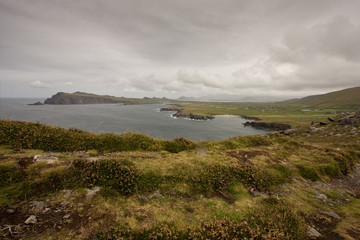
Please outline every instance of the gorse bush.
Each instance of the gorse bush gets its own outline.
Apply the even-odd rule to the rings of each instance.
[[[186,150],[194,149],[196,148],[196,144],[190,140],[182,137],[180,138],[175,138],[174,141],[168,141],[164,143],[164,149],[169,152],[173,153],[177,153]]]
[[[227,190],[230,185],[235,181],[235,176],[233,172],[233,169],[229,166],[214,164],[215,165],[210,165],[202,167],[201,170],[190,177],[190,181],[195,193],[196,192],[205,193],[209,193],[213,191],[222,191]]]
[[[163,223],[140,229],[134,229],[123,227],[113,227],[107,230],[100,230],[91,236],[91,239],[103,240],[122,239],[143,239],[147,240],[154,239],[180,239],[187,240],[204,239],[213,240],[252,239],[265,240],[272,239],[295,240],[304,239],[305,235],[303,225],[300,219],[296,214],[283,204],[275,200],[271,203],[265,203],[261,208],[254,211],[246,217],[240,220],[232,220],[227,217],[220,219],[215,219],[208,221],[201,221],[199,226],[182,230],[177,229],[174,225]]]
[[[272,186],[276,186],[291,181],[291,171],[285,166],[279,164],[275,164],[268,167],[262,167],[262,168],[250,165],[223,165],[216,164],[204,166],[197,172],[190,177],[190,182],[195,193],[210,193],[214,191],[228,191],[232,184],[240,182],[247,187],[251,187],[261,191],[267,191]]]
[[[132,164],[128,162],[123,161],[111,160],[107,160],[91,162],[83,160],[77,160],[72,164],[82,173],[80,174],[82,183],[88,187],[92,187],[96,185],[114,189],[123,195],[127,195],[131,194],[135,192],[138,184],[139,176],[138,172]]]
[[[164,150],[175,153],[186,150],[193,149],[196,147],[196,143],[184,138],[178,138],[173,141],[154,139],[141,133],[133,133],[115,134],[111,133],[101,134],[95,134],[72,128],[68,130],[60,127],[56,127],[48,126],[44,124],[18,121],[0,120],[0,144],[10,145],[15,148],[34,149],[40,149],[46,151],[70,151],[87,150],[91,149],[101,151],[133,151],[137,150],[152,151],[157,151]]]

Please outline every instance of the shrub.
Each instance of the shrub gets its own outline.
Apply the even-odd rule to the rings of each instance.
[[[11,161],[7,162],[0,163],[0,187],[6,186],[12,183],[14,183],[22,181],[26,176],[25,172],[22,170],[17,168],[16,163],[14,162],[9,162]]]
[[[95,134],[76,129],[71,129],[67,130],[63,128],[48,126],[44,124],[18,121],[0,120],[0,144],[9,145],[14,148],[35,149],[41,149],[45,151],[57,151],[61,152],[68,151],[89,150],[90,149],[100,151],[131,151],[138,150],[155,151],[165,150],[171,152],[177,152],[194,149],[197,144],[185,138],[178,138],[172,141],[164,140],[157,140],[143,134],[136,133],[112,134],[114,133],[99,134]]]
[[[201,171],[197,172],[197,173],[190,177],[190,181],[193,188],[194,192],[209,193],[213,191],[221,191],[228,190],[228,187],[234,182],[235,178],[234,172],[232,167],[218,164],[204,166]]]
[[[173,153],[177,153],[186,150],[190,150],[195,149],[196,145],[194,142],[186,138],[180,137],[182,138],[176,138],[172,141],[165,141],[164,144],[164,149],[169,152]]]
[[[139,176],[137,171],[134,166],[130,163],[125,161],[109,160],[90,162],[83,160],[77,160],[73,162],[75,168],[81,170],[81,179],[82,183],[89,187],[97,185],[117,190],[120,194],[126,195],[131,194],[135,192],[138,181]]]
[[[101,230],[91,236],[90,239],[104,240],[119,239],[185,239],[194,240],[196,239],[221,240],[244,239],[266,239],[301,240],[306,236],[302,222],[299,217],[284,204],[275,200],[265,204],[257,209],[248,216],[238,221],[225,217],[221,219],[213,219],[209,221],[201,221],[197,227],[180,230],[171,224],[162,223],[140,229],[132,229],[124,227],[113,227],[108,230]]]

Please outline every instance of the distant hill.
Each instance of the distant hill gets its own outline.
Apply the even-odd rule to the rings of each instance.
[[[133,98],[117,97],[106,95],[98,95],[89,93],[79,92],[70,93],[58,92],[50,98],[47,98],[43,104],[56,104],[60,105],[69,104],[93,104],[116,103],[121,103],[126,105],[137,104],[151,104],[160,103],[171,102],[173,101],[168,99],[162,98],[142,98],[144,99]]]
[[[338,91],[327,93],[325,94],[308,96],[300,99],[295,99],[284,101],[284,103],[295,104],[303,104],[309,107],[328,108],[343,108],[356,109],[360,108],[360,87],[353,87],[355,88],[350,88]]]
[[[200,101],[205,102],[203,101],[220,102],[273,102],[288,99],[288,97],[283,96],[279,96],[273,97],[275,96],[258,95],[248,96],[229,94],[208,94],[210,95],[206,95],[195,98],[196,97],[188,97],[182,96],[177,100],[184,101]]]

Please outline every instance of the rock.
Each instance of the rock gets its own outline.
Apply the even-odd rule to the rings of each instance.
[[[67,214],[63,216],[63,219],[69,219],[71,215],[72,214]]]
[[[45,208],[45,210],[41,213],[46,214],[47,214],[51,212],[51,209],[49,208]]]
[[[242,124],[245,126],[250,126],[259,129],[268,130],[279,131],[283,131],[291,128],[291,126],[287,124],[278,123],[274,123],[256,122],[249,122],[249,121]]]
[[[37,219],[36,216],[32,215],[29,217],[28,217],[27,221],[26,219],[24,223],[28,225],[31,224],[36,224],[37,223]]]
[[[202,115],[190,113],[185,112],[183,109],[178,109],[176,110],[177,112],[173,114],[172,113],[172,117],[179,118],[186,118],[194,120],[209,120],[214,119],[214,117],[209,115]],[[159,111],[166,111],[166,109],[162,109]],[[172,111],[174,111],[173,109]]]
[[[57,196],[55,194],[51,196],[50,200],[53,201],[57,200]]]
[[[158,191],[156,191],[156,192],[152,194],[152,198],[163,198],[164,196]]]
[[[334,212],[322,211],[321,210],[321,214],[326,215],[332,217],[336,219],[340,219],[340,216]]]
[[[86,189],[86,199],[89,200],[94,197],[96,193],[100,191],[100,187],[96,187],[98,186],[94,187],[91,189]]]
[[[5,211],[9,214],[11,214],[15,212],[13,209],[8,209]]]
[[[101,158],[95,157],[89,157],[85,159],[90,162],[95,162],[99,160]]]
[[[335,120],[334,119],[329,117],[328,120],[331,122],[335,122]]]
[[[288,129],[279,133],[282,133],[280,134],[286,135],[290,135],[296,131],[296,129]]]
[[[65,207],[69,205],[71,203],[68,201],[63,201],[61,204],[62,207]]]
[[[64,197],[68,198],[69,197],[73,197],[77,194],[76,193],[74,190],[70,190],[69,189],[65,190],[62,190],[63,194],[64,192]]]
[[[260,197],[265,198],[269,197],[267,195],[262,193],[255,190],[252,192],[251,191],[251,195],[255,197]]]
[[[309,227],[308,230],[308,236],[312,238],[322,237],[321,236],[321,235],[315,228],[311,227]]]
[[[58,162],[58,158],[56,157],[44,155],[38,155],[34,156],[34,162],[45,162],[47,164],[53,164]]]
[[[324,194],[317,194],[316,197],[317,199],[325,201],[328,199],[326,195]]]
[[[31,104],[27,104],[30,105],[42,105],[44,104],[39,101]]]
[[[147,202],[149,199],[146,197],[142,195],[139,195],[138,198],[140,202]]]
[[[45,203],[41,201],[32,201],[31,203],[30,201],[30,206],[33,207],[35,211],[43,211],[43,210],[45,207]]]

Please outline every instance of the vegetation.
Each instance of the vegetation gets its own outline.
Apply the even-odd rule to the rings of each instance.
[[[66,129],[34,123],[0,120],[0,238],[8,239],[199,239],[306,239],[309,227],[314,227],[327,239],[356,239],[360,224],[358,207],[360,194],[352,181],[360,176],[360,170],[356,165],[360,156],[360,124],[342,126],[335,122],[327,122],[324,127],[318,123],[294,129],[288,136],[276,132],[265,135],[238,137],[217,141],[193,142],[183,137],[172,141],[151,138],[145,135],[134,133],[118,134],[94,134],[75,129]],[[57,157],[58,161],[52,162],[32,161],[36,155]],[[30,215],[38,217],[38,223],[31,225],[23,224]],[[33,201],[45,203],[45,208],[34,207]],[[339,218],[330,217],[323,212],[338,214]],[[100,191],[89,195],[96,187],[100,187]],[[322,224],[324,217],[327,222]],[[9,213],[9,208],[15,212]]]

